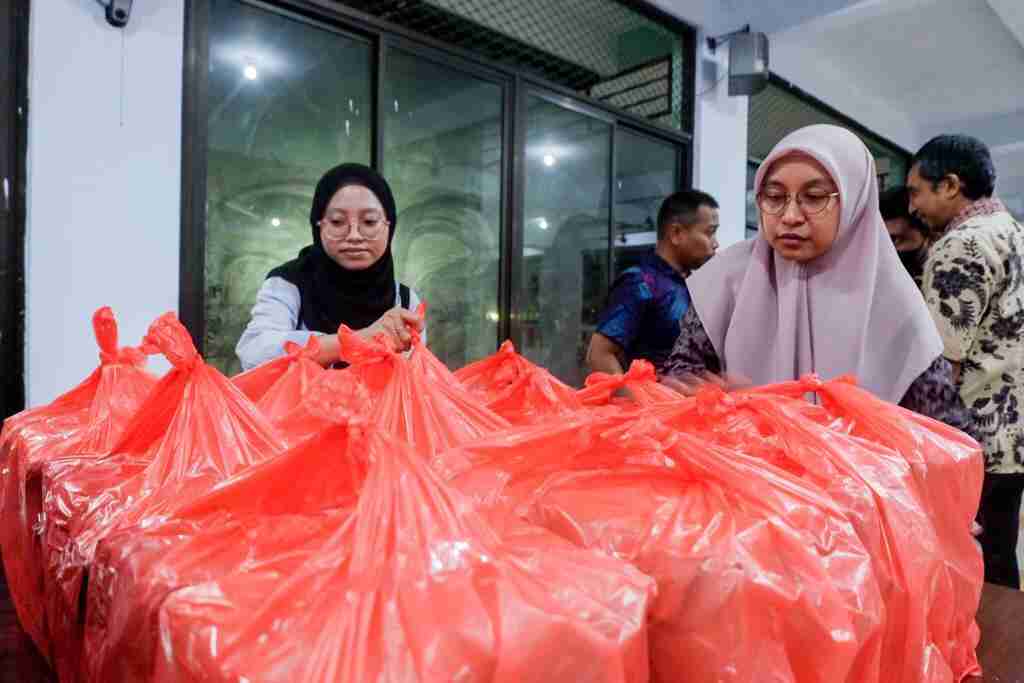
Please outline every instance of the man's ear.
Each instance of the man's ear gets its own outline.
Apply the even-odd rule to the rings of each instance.
[[[677,246],[680,244],[685,237],[688,228],[680,224],[676,223],[668,226],[668,234],[670,243]]]
[[[957,174],[950,173],[940,180],[938,189],[940,194],[946,199],[953,199],[962,194],[963,183]]]

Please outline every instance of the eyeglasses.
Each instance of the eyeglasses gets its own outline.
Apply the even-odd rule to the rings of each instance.
[[[757,193],[757,204],[761,211],[770,215],[779,215],[785,212],[790,202],[795,198],[798,207],[806,215],[817,215],[827,210],[831,204],[833,199],[839,197],[839,192],[825,193],[817,190],[801,191],[794,195],[773,191]]]
[[[351,234],[354,221],[349,221],[342,219],[322,219],[318,224],[321,228],[323,237],[333,241],[339,241],[347,239]],[[387,228],[389,224],[386,219],[374,217],[364,219],[358,223],[358,232],[364,239],[371,240],[378,238]]]

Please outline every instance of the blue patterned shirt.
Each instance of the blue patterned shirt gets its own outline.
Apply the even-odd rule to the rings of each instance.
[[[690,297],[683,275],[670,266],[665,260],[652,251],[639,265],[623,271],[615,281],[609,294],[608,302],[598,321],[597,332],[612,340],[624,350],[626,365],[636,359],[645,359],[651,362],[660,373],[680,333],[680,321],[690,306]]]

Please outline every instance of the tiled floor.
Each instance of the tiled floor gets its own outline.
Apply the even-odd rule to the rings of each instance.
[[[21,629],[8,590],[7,585],[0,570],[0,683],[56,683],[57,679],[50,671],[29,638]]]

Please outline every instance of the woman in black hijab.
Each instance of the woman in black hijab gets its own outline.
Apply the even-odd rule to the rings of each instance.
[[[249,323],[235,349],[245,370],[283,354],[286,341],[304,344],[312,333],[321,335],[321,364],[330,365],[340,360],[336,331],[343,323],[367,338],[383,333],[398,351],[408,349],[411,342],[409,327],[422,331],[424,321],[413,312],[419,303],[415,293],[395,279],[391,248],[397,222],[395,201],[387,182],[374,170],[359,164],[343,164],[328,171],[317,184],[310,214],[313,244],[303,248],[295,259],[271,271],[260,290]]]

